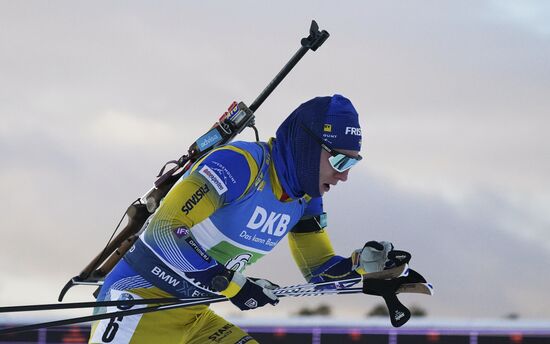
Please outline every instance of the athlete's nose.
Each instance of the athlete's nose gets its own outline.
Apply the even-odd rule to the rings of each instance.
[[[335,173],[335,177],[339,180],[343,182],[347,181],[348,177],[349,170],[347,170],[343,172],[337,172]]]

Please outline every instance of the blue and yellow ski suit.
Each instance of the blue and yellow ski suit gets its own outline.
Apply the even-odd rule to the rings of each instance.
[[[308,230],[296,230],[298,222],[314,218],[324,220],[322,199],[305,196],[292,198],[285,193],[272,156],[273,138],[268,142],[236,142],[217,148],[200,160],[173,186],[156,211],[147,221],[138,241],[105,279],[97,300],[110,300],[167,297],[192,297],[216,295],[210,286],[211,279],[225,268],[240,272],[266,255],[287,235],[292,255],[306,280],[310,280],[319,268],[336,257],[322,221]],[[93,323],[90,343],[254,343],[254,339],[241,329],[217,315],[206,306],[193,306],[169,310],[103,320]],[[95,309],[96,313],[115,311],[116,307]]]

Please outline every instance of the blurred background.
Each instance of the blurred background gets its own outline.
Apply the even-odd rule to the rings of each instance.
[[[435,297],[403,295],[402,301],[432,319],[550,319],[548,296],[550,249],[550,138],[550,3],[546,1],[349,1],[338,3],[323,0],[262,2],[110,1],[0,1],[0,232],[0,305],[55,302],[61,287],[102,249],[127,206],[150,188],[164,162],[181,156],[192,142],[205,132],[235,99],[250,104],[299,47],[299,40],[307,35],[312,18],[332,35],[316,53],[309,52],[256,113],[261,140],[267,140],[290,111],[312,97],[340,93],[350,98],[360,113],[364,136],[363,162],[351,171],[348,181],[330,190],[325,199],[330,234],[337,253],[346,256],[369,240],[388,240],[413,254],[411,264],[436,286]],[[231,304],[217,305],[214,310],[227,317],[286,317],[318,310],[334,318],[365,319],[381,302],[372,296],[349,296],[284,299],[278,306],[241,314]],[[246,271],[284,285],[303,283],[284,241],[268,256]],[[65,301],[93,300],[90,287],[73,288]],[[1,315],[0,321],[20,321],[24,314]],[[253,131],[245,131],[238,139],[253,140]],[[89,314],[83,311],[63,314]]]

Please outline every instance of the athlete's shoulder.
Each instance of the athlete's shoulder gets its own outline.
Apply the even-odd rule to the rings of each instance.
[[[240,197],[250,187],[257,175],[263,159],[263,147],[256,143],[239,141],[222,146],[214,150],[197,162],[193,168],[192,173],[197,173],[207,180],[220,195],[224,195],[224,203],[230,202]]]
[[[226,145],[222,148],[233,149],[239,151],[243,154],[249,154],[256,162],[259,166],[261,164],[266,154],[267,144],[260,142],[236,141]]]

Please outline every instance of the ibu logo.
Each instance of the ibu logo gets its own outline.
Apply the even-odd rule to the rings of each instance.
[[[267,232],[268,234],[280,237],[286,233],[289,222],[290,224],[291,217],[287,214],[283,214],[272,212],[268,214],[267,210],[257,205],[253,214],[248,222],[247,227],[254,230],[259,229],[263,233]]]

